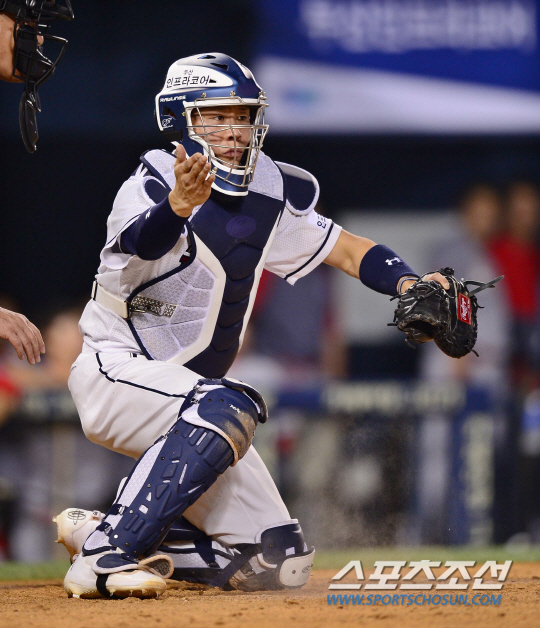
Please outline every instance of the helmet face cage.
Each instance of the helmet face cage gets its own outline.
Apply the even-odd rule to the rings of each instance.
[[[191,140],[201,145],[210,162],[213,166],[212,173],[219,179],[237,188],[246,188],[252,180],[259,155],[269,126],[264,123],[264,110],[268,105],[261,103],[256,105],[248,104],[238,96],[235,103],[230,97],[221,99],[227,103],[222,105],[219,98],[212,98],[211,103],[202,98],[197,99],[192,103],[184,103],[185,108],[187,133]],[[250,124],[208,124],[204,119],[204,109],[230,105],[248,106],[250,110]],[[225,148],[234,150],[234,157],[232,163],[216,154],[214,148]],[[249,128],[249,140],[246,146],[237,144],[237,130],[245,132]],[[223,132],[230,130],[234,145],[219,143],[223,141],[219,137]],[[199,119],[197,123],[193,125],[193,113],[197,114]],[[236,158],[241,153],[240,160]]]
[[[180,59],[171,65],[168,71],[163,88],[155,97],[156,120],[160,131],[174,143],[181,142],[189,156],[202,151],[210,161],[215,178],[212,187],[226,194],[240,197],[247,194],[268,128],[264,119],[264,111],[267,107],[265,94],[249,69],[228,55],[221,53],[206,53]],[[248,107],[250,122],[243,123],[235,118],[231,124],[225,124],[205,118],[205,111],[222,107]],[[231,151],[231,160],[222,154]],[[243,138],[238,142],[240,130]]]
[[[12,14],[15,21],[13,34],[14,42],[13,77],[24,79],[24,90],[19,109],[19,119],[22,137],[26,148],[31,153],[35,151],[38,137],[36,114],[42,110],[37,88],[51,77],[63,55],[67,44],[66,39],[48,34],[52,22],[59,20],[71,20],[74,16],[70,0],[45,1],[41,0],[0,0],[0,11]],[[52,43],[57,46],[56,58],[52,61],[42,53],[46,43]],[[39,38],[43,38],[43,43],[39,44]]]

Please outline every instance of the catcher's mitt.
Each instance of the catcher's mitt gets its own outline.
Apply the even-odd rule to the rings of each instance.
[[[424,281],[425,274],[402,294],[392,298],[400,298],[394,314],[394,322],[389,324],[397,327],[407,335],[406,342],[411,343],[423,343],[433,339],[442,352],[453,358],[461,358],[472,351],[477,338],[477,316],[478,304],[475,294],[487,288],[492,288],[503,276],[486,283],[472,281],[458,280],[454,275],[454,269],[447,267],[438,271],[447,278],[451,288],[447,291],[440,283],[434,280]],[[470,292],[469,285],[478,286]]]

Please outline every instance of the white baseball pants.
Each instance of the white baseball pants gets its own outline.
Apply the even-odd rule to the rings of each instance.
[[[73,365],[68,384],[79,414],[85,434],[93,442],[136,459],[175,423],[184,398],[193,388],[200,376],[185,367],[164,362],[148,360],[143,356],[130,353],[105,353],[83,352]],[[207,534],[226,544],[253,543],[256,535],[263,527],[290,520],[290,515],[263,461],[252,445],[242,460],[225,471],[205,494],[184,512],[184,517]]]

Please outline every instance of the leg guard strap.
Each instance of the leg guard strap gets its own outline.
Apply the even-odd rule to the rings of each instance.
[[[314,547],[309,548],[305,542],[302,530],[296,519],[289,522],[284,522],[261,530],[257,535],[254,555],[228,582],[233,588],[247,591],[270,590],[278,590],[286,588],[299,588],[307,582],[313,565]]]
[[[257,536],[256,543],[231,546],[223,546],[196,528],[189,530],[187,538],[181,524],[180,538],[175,539],[176,522],[158,551],[171,557],[174,563],[173,579],[206,584],[227,590],[236,589],[247,591],[275,590],[301,587],[308,581],[313,563],[314,549],[307,547],[300,527],[296,519],[261,530]]]
[[[120,597],[113,594],[107,589],[107,581],[110,574],[101,574],[97,575],[96,580],[96,587],[99,593],[106,598],[113,599],[121,599]]]

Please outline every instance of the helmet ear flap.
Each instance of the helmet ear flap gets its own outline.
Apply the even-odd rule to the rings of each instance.
[[[168,141],[175,142],[182,142],[184,134],[182,130],[177,130],[173,128],[169,129],[164,129],[160,132],[165,135]],[[175,114],[169,107],[163,106],[163,114],[170,116],[175,119],[177,118]],[[157,110],[158,109],[154,108],[154,120],[158,123],[158,115]]]

